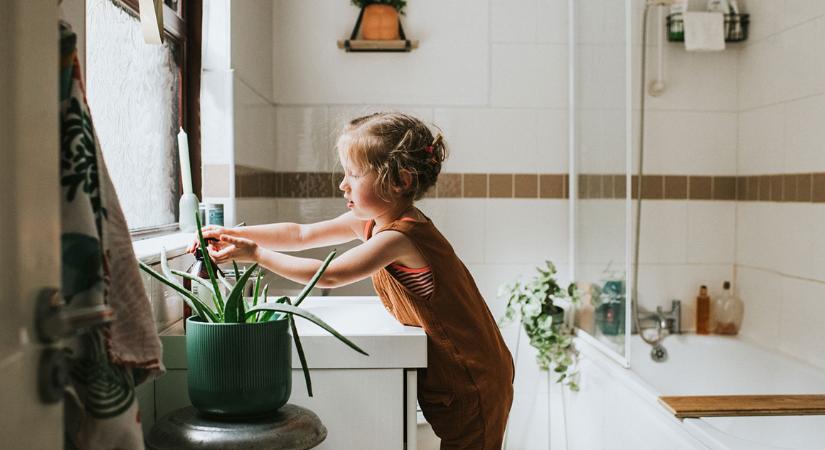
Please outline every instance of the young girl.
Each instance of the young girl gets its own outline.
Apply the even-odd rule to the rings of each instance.
[[[428,367],[418,372],[418,400],[424,415],[441,441],[441,449],[500,449],[513,396],[514,367],[512,359],[495,322],[470,273],[435,226],[414,204],[436,181],[447,151],[441,135],[434,136],[422,122],[411,116],[395,113],[378,113],[355,119],[348,124],[336,144],[345,175],[339,187],[351,211],[331,220],[305,225],[282,223],[229,229],[211,226],[204,227],[203,237],[219,239],[218,243],[210,246],[210,255],[218,264],[232,261],[256,262],[275,273],[297,282],[306,283],[321,265],[318,260],[285,255],[274,250],[289,251],[332,245],[358,239],[365,242],[332,261],[318,283],[318,287],[333,288],[371,277],[375,288],[386,309],[404,325],[423,327],[428,337]]]

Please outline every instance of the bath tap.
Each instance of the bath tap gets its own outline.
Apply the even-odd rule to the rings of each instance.
[[[656,311],[651,312],[640,310],[639,317],[640,327],[645,328],[644,324],[650,324],[661,332],[668,334],[681,334],[681,304],[680,300],[672,300],[671,311],[664,311],[661,306],[657,306]]]

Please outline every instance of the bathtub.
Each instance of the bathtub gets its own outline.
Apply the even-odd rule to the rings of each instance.
[[[657,364],[649,357],[650,347],[637,336],[632,336],[630,370],[626,369],[594,348],[584,339],[576,339],[582,353],[581,368],[581,392],[573,393],[557,387],[554,391],[562,403],[562,421],[551,419],[551,432],[564,433],[567,449],[647,449],[725,449],[729,450],[792,449],[825,449],[825,416],[722,417],[678,420],[657,401],[663,395],[809,394],[825,393],[825,371],[785,355],[759,347],[742,338],[686,334],[667,337],[663,343],[669,354],[667,362]]]

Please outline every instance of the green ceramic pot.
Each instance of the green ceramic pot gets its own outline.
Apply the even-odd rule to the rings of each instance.
[[[203,322],[199,317],[189,317],[187,321],[186,345],[188,393],[193,406],[203,413],[209,415],[241,417],[255,416],[274,412],[286,403],[291,393],[291,368],[292,340],[287,319],[258,323],[228,324]]]

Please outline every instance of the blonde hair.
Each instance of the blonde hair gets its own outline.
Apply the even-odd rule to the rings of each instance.
[[[374,171],[377,175],[376,184],[379,197],[388,200],[393,189],[400,188],[402,197],[414,200],[418,200],[434,185],[441,170],[441,165],[447,155],[447,146],[440,131],[434,136],[429,128],[417,118],[403,113],[382,112],[356,118],[349,122],[344,128],[338,140],[337,148],[347,159],[358,167]],[[411,184],[405,188],[402,177],[403,170],[411,175]]]

